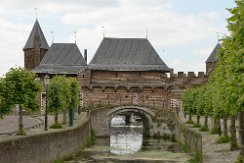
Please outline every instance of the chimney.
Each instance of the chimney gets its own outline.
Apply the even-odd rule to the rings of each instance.
[[[87,65],[87,49],[84,49],[84,58]]]

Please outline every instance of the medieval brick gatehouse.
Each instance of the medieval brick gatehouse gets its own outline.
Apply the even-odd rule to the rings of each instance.
[[[116,105],[126,104],[143,105],[149,105],[154,107],[156,105],[162,105],[164,99],[175,98],[180,98],[181,93],[185,88],[197,86],[206,82],[208,76],[201,72],[196,75],[192,72],[185,74],[182,72],[178,72],[178,74],[174,74],[173,69],[170,69],[163,61],[152,46],[147,38],[109,38],[105,37],[102,41],[90,63],[87,65],[87,53],[85,49],[84,54],[84,58],[75,43],[54,43],[49,47],[37,19],[24,48],[25,60],[25,68],[32,70],[41,77],[41,80],[47,71],[51,76],[56,75],[63,75],[75,77],[79,80],[81,87],[81,91],[83,95],[83,102],[84,106],[108,103]],[[212,53],[206,63],[207,74],[210,73],[216,62],[215,57],[217,49],[219,45],[217,45]]]

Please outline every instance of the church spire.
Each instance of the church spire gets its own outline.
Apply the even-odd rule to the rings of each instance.
[[[36,20],[31,32],[25,45],[23,49],[25,49],[23,50],[35,48],[48,49],[49,47],[49,46],[44,35],[40,26],[38,20]]]
[[[36,20],[34,25],[29,36],[27,41],[23,49],[24,51],[24,64],[26,69],[30,69],[31,70],[38,66],[49,48],[49,46],[47,42],[40,26],[38,20]]]

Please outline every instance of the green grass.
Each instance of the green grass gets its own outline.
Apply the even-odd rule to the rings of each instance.
[[[216,141],[217,144],[228,143],[230,140],[230,138],[225,136],[220,136],[222,137],[219,137]]]
[[[50,128],[57,129],[58,129],[62,128],[62,124],[58,123],[54,123],[54,124],[50,126]]]

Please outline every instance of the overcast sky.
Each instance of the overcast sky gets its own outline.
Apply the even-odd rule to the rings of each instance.
[[[38,13],[37,17],[49,45],[51,45],[52,41],[51,31],[54,31],[54,42],[75,42],[74,30],[77,32],[77,43],[83,55],[83,49],[88,48],[88,60],[90,61],[103,38],[103,26],[105,33],[105,37],[127,37],[146,38],[146,28],[148,28],[148,39],[166,64],[176,72],[179,71],[205,71],[205,62],[213,49],[217,43],[217,31],[220,37],[228,33],[226,26],[226,20],[230,15],[225,9],[235,7],[234,0],[68,0],[43,0],[39,1],[29,0],[0,0],[0,76],[6,73],[12,67],[20,66],[23,67],[24,63],[24,54],[22,50],[34,24],[36,17],[34,8],[37,8]]]

